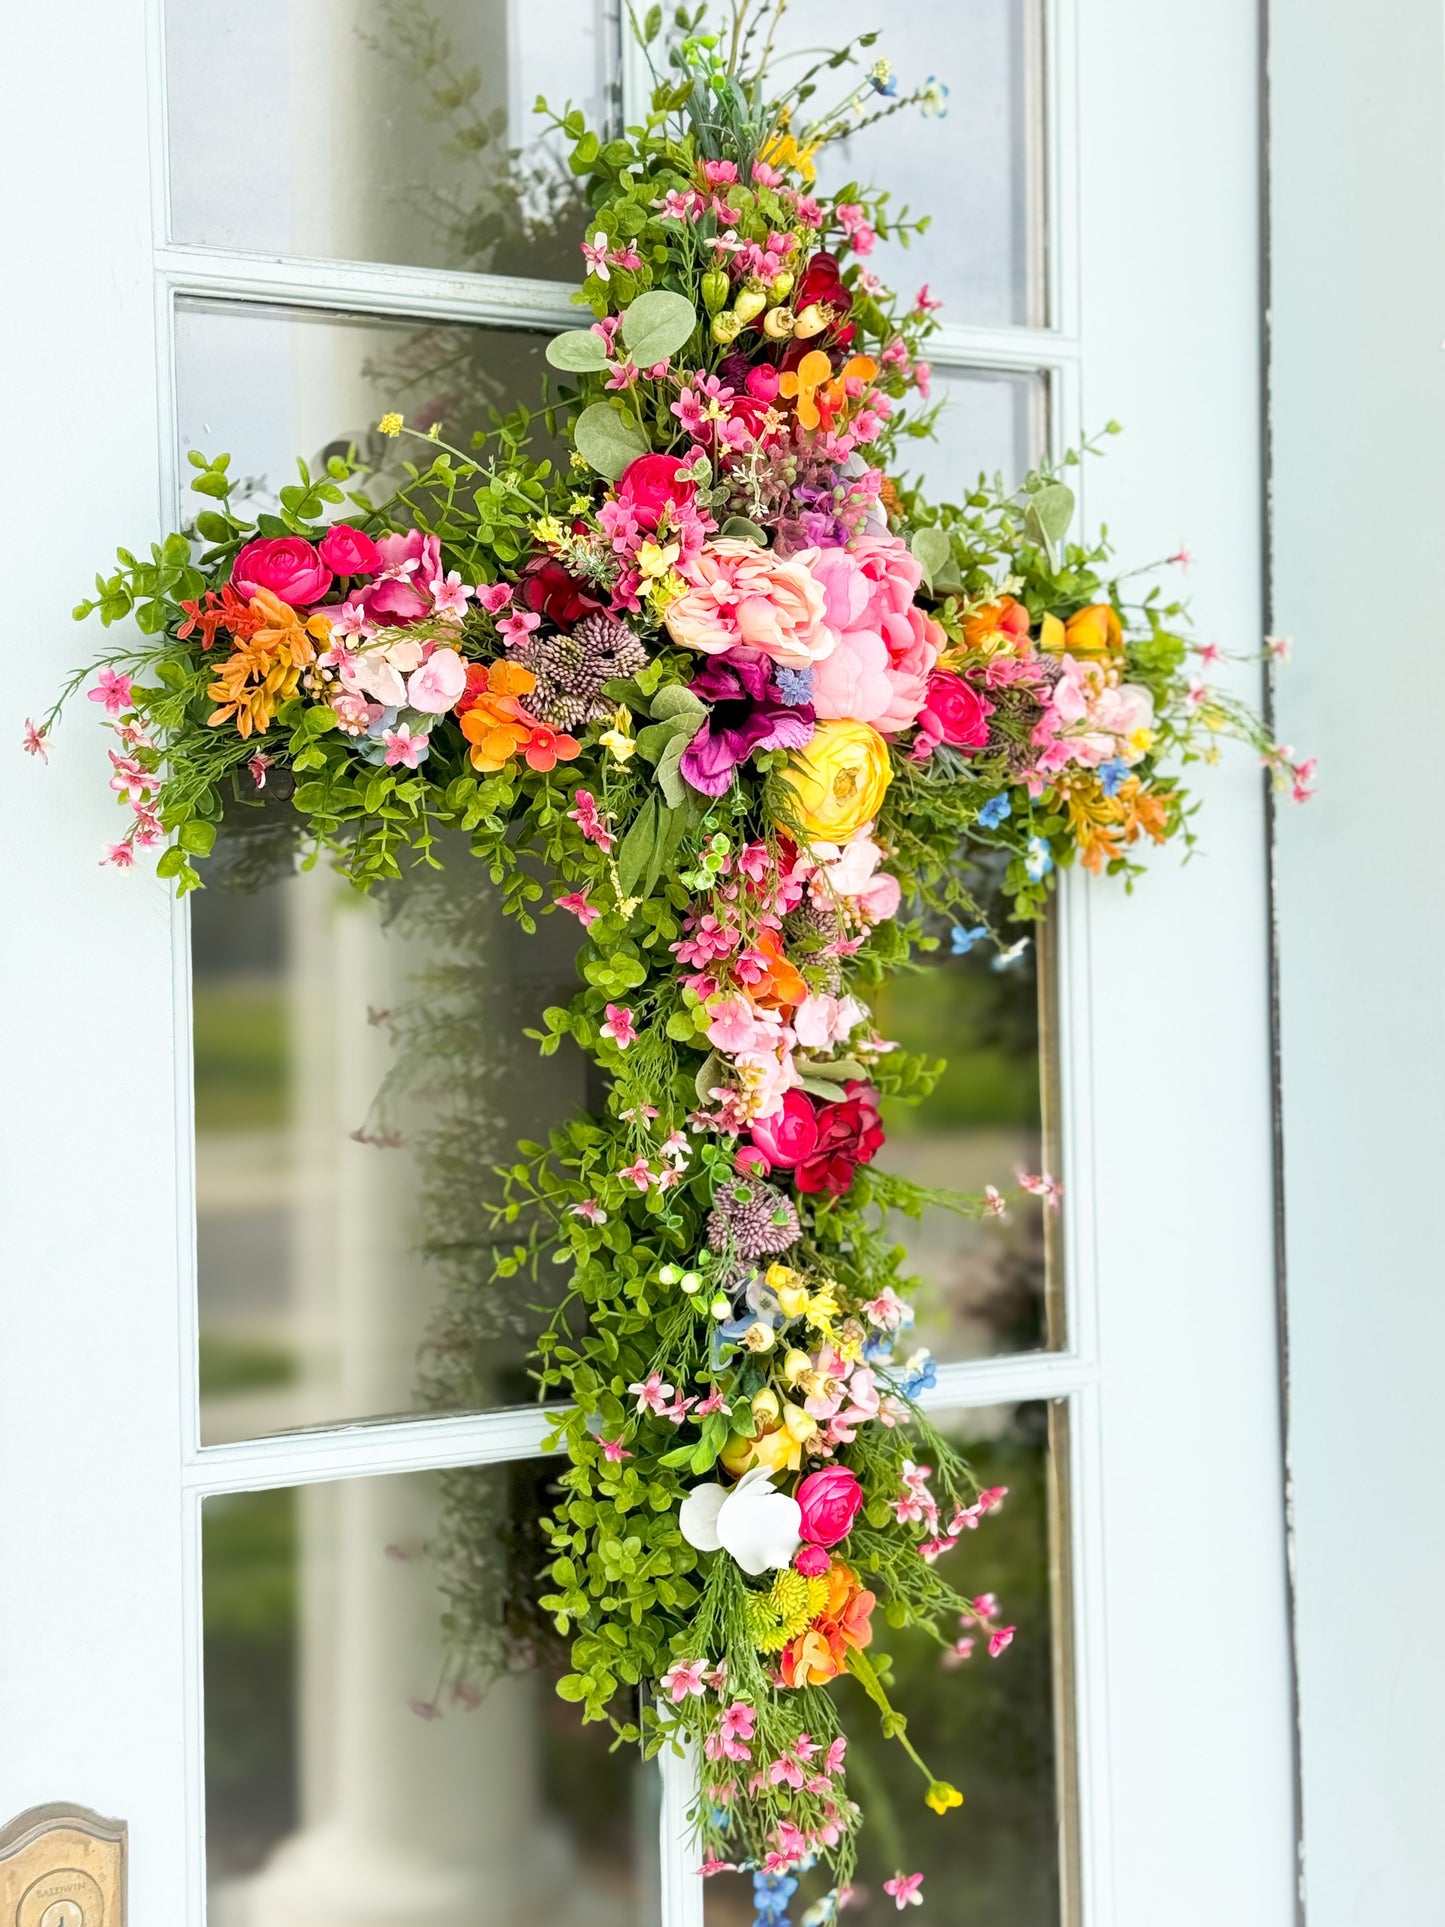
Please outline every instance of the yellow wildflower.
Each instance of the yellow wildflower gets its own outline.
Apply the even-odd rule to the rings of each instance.
[[[640,545],[635,553],[635,561],[639,571],[645,578],[655,579],[666,575],[680,555],[680,543],[670,543],[664,546],[649,538]]]
[[[930,1785],[925,1796],[926,1803],[932,1810],[941,1815],[945,1814],[950,1808],[963,1805],[963,1795],[949,1783],[941,1781],[933,1781]]]
[[[636,743],[629,733],[632,717],[629,709],[624,706],[615,710],[613,726],[598,738],[602,745],[619,764],[625,765],[636,750]]]
[[[404,425],[404,418],[402,414],[395,412],[388,412],[382,416],[378,424],[379,431],[384,435],[390,438],[396,438],[400,433]]]

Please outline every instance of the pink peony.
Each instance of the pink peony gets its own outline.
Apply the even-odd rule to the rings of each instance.
[[[754,1119],[750,1127],[750,1134],[754,1148],[761,1152],[772,1168],[789,1169],[811,1154],[817,1143],[817,1124],[814,1103],[801,1089],[791,1089],[784,1095],[780,1110],[767,1119]]]
[[[432,714],[441,715],[452,709],[467,688],[466,664],[455,649],[440,647],[433,650],[425,662],[410,675],[406,688],[406,700],[412,708]]]
[[[382,566],[381,552],[370,536],[350,525],[336,524],[329,529],[318,548],[321,561],[337,575],[346,577],[373,573]]]
[[[826,622],[839,633],[839,648],[815,670],[812,698],[819,719],[847,718],[870,723],[883,734],[894,734],[912,725],[924,701],[928,677],[937,660],[943,632],[914,602],[922,571],[904,542],[888,534],[861,537],[853,550],[826,549],[811,566],[826,595]]]
[[[332,574],[312,545],[298,537],[259,538],[245,545],[234,559],[231,581],[237,592],[249,598],[263,588],[293,607],[311,604],[319,600],[331,586]]]
[[[720,539],[708,542],[686,567],[690,587],[667,611],[666,625],[676,643],[708,655],[721,654],[740,645],[757,649],[781,666],[801,668],[816,664],[834,652],[838,634],[824,619],[824,591],[811,571],[820,551],[805,549],[787,559],[747,541]]]
[[[800,1483],[795,1495],[801,1514],[799,1533],[808,1544],[831,1548],[846,1538],[863,1503],[863,1490],[853,1470],[835,1464],[810,1474]]]
[[[377,543],[383,574],[354,594],[370,621],[384,625],[411,623],[431,611],[432,603],[428,585],[442,576],[439,538],[414,529],[404,534],[384,534]]]

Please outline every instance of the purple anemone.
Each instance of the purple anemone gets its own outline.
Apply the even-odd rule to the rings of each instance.
[[[719,797],[731,786],[735,769],[759,749],[800,748],[810,740],[816,726],[813,705],[788,702],[774,680],[775,666],[763,652],[741,646],[711,659],[696,672],[689,687],[711,710],[680,758],[681,776],[704,796]]]

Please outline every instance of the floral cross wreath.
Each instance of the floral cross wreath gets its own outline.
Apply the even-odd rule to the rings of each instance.
[[[930,504],[897,468],[908,397],[927,398],[935,301],[925,286],[905,308],[865,264],[876,243],[909,227],[872,199],[835,202],[817,190],[816,155],[834,138],[906,105],[881,60],[835,109],[812,113],[814,70],[777,95],[741,51],[759,44],[739,4],[730,37],[689,33],[671,46],[644,126],[602,143],[574,113],[553,117],[592,206],[579,302],[596,318],[549,344],[573,455],[565,473],[524,451],[525,416],[464,452],[430,429],[397,486],[375,501],[341,457],[282,491],[278,513],[243,517],[224,457],[191,457],[205,508],[140,561],[128,554],[77,613],[137,619],[141,639],[100,662],[89,695],[115,730],[111,781],[128,825],[105,859],[123,869],[155,849],[158,873],[191,890],[221,822],[269,790],[362,889],[429,861],[441,833],[465,838],[530,931],[538,859],[582,934],[577,995],[544,1015],[543,1052],[570,1036],[610,1077],[606,1112],[564,1123],[509,1172],[506,1208],[530,1255],[561,1259],[567,1288],[536,1348],[540,1393],[567,1400],[552,1443],[564,1451],[542,1610],[573,1646],[560,1693],[647,1750],[690,1744],[701,1760],[695,1820],[703,1871],[751,1871],[761,1920],[781,1922],[801,1875],[817,1869],[813,1922],[831,1919],[848,1894],[859,1824],[830,1682],[851,1673],[922,1768],[871,1649],[878,1617],[1000,1656],[1014,1635],[993,1598],[956,1592],[936,1563],[1006,1497],[980,1484],[917,1405],[934,1367],[902,1342],[912,1316],[885,1217],[942,1201],[966,1215],[1003,1214],[1006,1194],[944,1198],[877,1169],[883,1098],[917,1100],[939,1071],[880,1037],[862,993],[939,945],[1015,957],[1063,867],[1132,877],[1141,846],[1191,834],[1179,769],[1239,736],[1301,800],[1312,776],[1236,699],[1198,679],[1222,652],[1187,642],[1177,601],[1126,601],[1104,544],[1068,540],[1075,498],[1052,467],[1010,492],[982,481],[963,507]],[[924,1767],[927,1805],[944,1815],[962,1795]],[[899,1908],[920,1902],[921,1873],[885,1883]],[[1045,1173],[1019,1182],[1057,1207],[1059,1184]],[[53,718],[27,729],[27,748],[44,755]],[[910,99],[940,112],[944,91],[932,80]],[[638,36],[658,46],[657,8]]]

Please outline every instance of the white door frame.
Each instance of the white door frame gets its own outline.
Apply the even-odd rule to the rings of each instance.
[[[1082,1927],[1280,1927],[1293,1907],[1292,1737],[1275,1321],[1265,842],[1259,774],[1235,757],[1201,777],[1203,856],[1184,870],[1167,855],[1136,894],[1071,878],[1061,920],[1069,1350],[942,1370],[936,1403],[954,1406],[1041,1396],[1068,1400],[1080,1887]],[[4,962],[11,1064],[2,1156],[9,1258],[0,1306],[0,1817],[49,1799],[75,1799],[130,1821],[132,1917],[142,1923],[203,1920],[198,1520],[204,1494],[511,1457],[534,1449],[542,1426],[534,1413],[427,1419],[202,1449],[197,1439],[187,917],[151,877],[120,878],[95,863],[112,823],[96,734],[73,714],[48,769],[0,754],[11,829]],[[1085,514],[1108,522],[1126,556],[1168,554],[1186,534],[1200,559],[1191,587],[1204,631],[1248,648],[1261,630],[1257,18],[1254,0],[1054,0],[1048,9],[1053,303],[1049,330],[952,328],[933,359],[1050,372],[1057,439],[1117,415],[1130,432],[1083,480]],[[7,27],[9,70],[25,78],[0,136],[9,151],[8,257],[25,276],[7,321],[12,456],[4,484],[23,594],[11,598],[9,741],[100,632],[76,633],[67,612],[118,541],[171,526],[176,486],[169,319],[176,291],[440,318],[565,324],[571,313],[553,288],[416,271],[215,255],[166,243],[160,0],[16,11]],[[698,1883],[673,1869],[667,1927],[699,1919]]]

